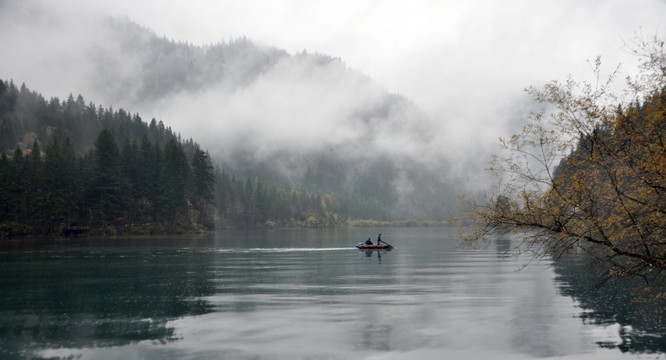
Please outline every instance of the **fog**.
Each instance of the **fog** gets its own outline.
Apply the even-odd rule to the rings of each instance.
[[[22,83],[48,97],[82,94],[87,101],[139,113],[146,120],[159,119],[186,138],[193,138],[219,158],[241,147],[250,148],[256,158],[269,159],[277,152],[288,150],[303,154],[324,149],[362,157],[385,155],[443,168],[442,174],[469,188],[483,189],[488,183],[482,175],[499,137],[515,133],[529,112],[537,109],[522,90],[553,79],[562,80],[569,74],[584,80],[594,80],[588,60],[600,55],[609,72],[622,62],[624,75],[631,74],[636,60],[624,46],[638,33],[651,36],[663,30],[666,1],[588,1],[566,0],[554,2],[514,1],[322,1],[162,1],[110,0],[94,1],[0,1],[0,78]],[[206,74],[198,74],[205,86],[194,88],[177,88],[145,98],[147,84],[141,74],[151,70],[156,78],[173,74],[160,74],[161,59],[155,58],[155,68],[145,65],[151,55],[138,48],[129,50],[107,27],[99,27],[107,16],[133,21],[163,37],[192,45],[191,51],[205,52],[213,44],[230,44],[243,36],[263,51],[243,53],[224,68],[223,80],[206,83]],[[387,102],[387,94],[403,99],[395,103]],[[198,54],[186,53],[196,63]]]

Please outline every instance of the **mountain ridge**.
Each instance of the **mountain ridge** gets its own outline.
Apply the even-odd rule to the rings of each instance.
[[[437,142],[438,124],[427,117],[409,98],[389,92],[365,75],[350,68],[339,58],[305,51],[292,55],[278,48],[257,44],[245,37],[209,45],[193,45],[168,39],[126,18],[107,18],[103,21],[85,20],[93,26],[81,36],[82,40],[64,51],[58,48],[45,55],[38,51],[33,60],[50,58],[37,71],[48,74],[47,81],[67,83],[98,103],[139,113],[145,118],[158,118],[186,138],[194,139],[209,151],[217,167],[241,178],[261,178],[269,185],[275,184],[295,189],[312,189],[346,204],[350,217],[388,220],[409,218],[440,219],[456,206],[453,194],[456,187],[446,170],[449,166]]]
[[[292,55],[275,47],[259,45],[244,37],[222,43],[195,46],[161,37],[129,20],[116,19],[108,22],[109,30],[120,29],[114,36],[117,46],[134,55],[132,63],[140,66],[124,73],[119,63],[114,66],[120,73],[97,71],[100,85],[137,74],[132,91],[122,91],[122,98],[112,94],[114,101],[149,112],[179,113],[175,107],[186,109],[181,117],[192,116],[209,126],[209,131],[196,136],[211,152],[218,165],[239,176],[264,179],[267,183],[318,192],[351,203],[350,196],[361,201],[351,207],[351,218],[402,219],[406,218],[441,219],[453,206],[452,187],[441,171],[448,163],[432,149],[437,146],[433,129],[435,125],[413,102],[401,95],[390,93],[370,78],[351,69],[339,58],[305,51]]]

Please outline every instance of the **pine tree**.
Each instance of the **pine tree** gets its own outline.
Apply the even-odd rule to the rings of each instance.
[[[25,197],[25,217],[27,224],[30,224],[34,231],[40,232],[44,232],[46,227],[48,212],[44,205],[44,201],[46,197],[45,189],[43,187],[45,182],[41,152],[38,142],[35,139],[31,150],[27,158],[26,176],[25,177],[26,182]]]
[[[73,146],[68,138],[62,144],[56,140],[51,143],[46,147],[44,165],[44,175],[49,178],[44,183],[44,189],[49,195],[43,199],[49,214],[45,224],[49,232],[54,232],[61,225],[70,225],[75,217],[79,194],[79,177],[78,164]]]
[[[98,135],[95,145],[92,167],[93,171],[93,179],[90,185],[88,195],[93,216],[93,221],[98,220],[104,228],[110,222],[114,220],[121,220],[126,211],[130,201],[129,180],[122,174],[118,147],[113,137],[109,131],[105,129]]]
[[[203,201],[210,201],[213,197],[213,189],[215,182],[215,178],[208,154],[198,148],[197,148],[194,153],[192,160],[192,172],[191,176],[192,180],[192,193],[196,203]]]
[[[4,152],[0,154],[0,237],[2,237],[5,232],[3,229],[3,223],[8,220],[13,210],[12,207],[12,199],[14,196],[12,186],[12,175],[11,162]]]
[[[214,227],[214,214],[215,210],[213,204],[213,194],[215,182],[215,178],[208,154],[198,148],[196,148],[192,158],[191,184],[190,197],[198,216],[197,222],[208,228]]]
[[[12,210],[8,217],[8,221],[15,223],[24,223],[27,212],[26,197],[25,197],[27,185],[27,162],[23,156],[23,152],[20,147],[17,146],[13,154],[9,179],[9,189],[10,197],[8,201],[8,204]]]
[[[178,220],[178,216],[184,213],[187,208],[187,204],[185,194],[185,190],[189,174],[189,165],[185,154],[181,146],[175,139],[170,139],[166,145],[164,151],[159,180],[160,194],[160,208],[167,217],[175,222]]]

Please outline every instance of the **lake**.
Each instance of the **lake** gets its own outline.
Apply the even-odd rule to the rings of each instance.
[[[484,250],[459,249],[446,228],[347,229],[228,231],[198,236],[176,236],[3,241],[0,246],[0,359],[46,358],[85,359],[332,359],[665,359],[664,328],[644,326],[632,317],[630,308],[618,306],[624,314],[608,313],[607,298],[572,280],[571,269],[563,270],[549,260],[530,261],[527,256],[506,256],[513,239],[502,236]],[[383,239],[398,248],[392,251],[359,251],[352,246],[372,236],[373,241],[381,230]]]

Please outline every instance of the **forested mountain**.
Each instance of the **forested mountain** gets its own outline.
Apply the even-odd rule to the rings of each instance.
[[[79,231],[132,233],[198,231],[214,228],[218,217],[221,226],[241,227],[303,225],[314,226],[343,225],[346,219],[328,211],[320,197],[311,193],[266,187],[258,179],[242,181],[219,171],[214,171],[209,155],[191,140],[184,141],[169,128],[153,119],[149,124],[123,110],[105,109],[92,103],[85,104],[82,96],[70,96],[65,102],[53,97],[48,101],[23,85],[19,88],[11,82],[0,81],[0,225],[0,235],[37,234]]]
[[[116,111],[111,108],[103,108],[90,102],[86,104],[81,94],[75,98],[71,95],[64,102],[53,96],[48,102],[42,95],[27,88],[25,84],[18,87],[12,82],[0,81],[0,151],[7,153],[14,150],[17,145],[24,149],[30,148],[35,140],[42,146],[56,139],[62,140],[69,138],[73,149],[78,153],[84,153],[92,147],[98,134],[106,128],[117,138],[127,137],[131,141],[141,141],[144,132],[152,143],[165,143],[169,140],[177,138],[176,134],[161,121],[153,120],[148,126],[137,113],[133,115],[122,109]],[[195,146],[191,140],[186,145],[191,150]]]
[[[93,69],[92,83],[99,86],[100,94],[112,103],[121,103],[131,105],[149,104],[182,91],[197,92],[212,86],[220,86],[230,89],[249,84],[288,55],[285,51],[269,47],[259,46],[244,38],[209,46],[198,46],[177,42],[158,36],[150,30],[126,19],[107,19],[99,25],[106,41],[95,44],[88,55]]]
[[[324,55],[304,52],[292,55],[278,49],[259,45],[246,38],[205,46],[197,46],[158,37],[151,31],[126,20],[114,20],[107,23],[108,39],[94,48],[94,83],[99,84],[98,96],[103,100],[164,115],[170,124],[182,123],[187,134],[193,134],[210,149],[217,165],[243,178],[258,178],[270,185],[310,191],[327,197],[335,211],[354,218],[387,220],[406,219],[443,219],[455,203],[453,194],[457,192],[447,175],[448,163],[438,153],[432,134],[435,125],[411,102],[403,96],[389,93],[365,76],[350,69],[339,59]],[[184,124],[186,117],[193,120]]]
[[[340,58],[303,51],[294,54],[244,38],[197,45],[167,39],[126,19],[100,19],[59,26],[64,32],[73,27],[79,41],[63,46],[52,46],[50,51],[35,49],[30,53],[31,63],[42,59],[36,72],[45,75],[33,79],[47,88],[79,93],[104,105],[131,110],[149,118],[159,118],[188,138],[193,138],[209,151],[216,167],[243,180],[259,178],[264,185],[312,192],[328,200],[328,208],[352,218],[388,220],[409,219],[443,219],[456,205],[455,195],[462,186],[453,182],[447,153],[443,155],[441,142],[436,138],[438,123],[424,115],[416,105],[403,96],[391,93],[368,77],[350,68]],[[42,12],[44,22],[59,21]],[[45,37],[57,43],[60,38],[44,33]]]

